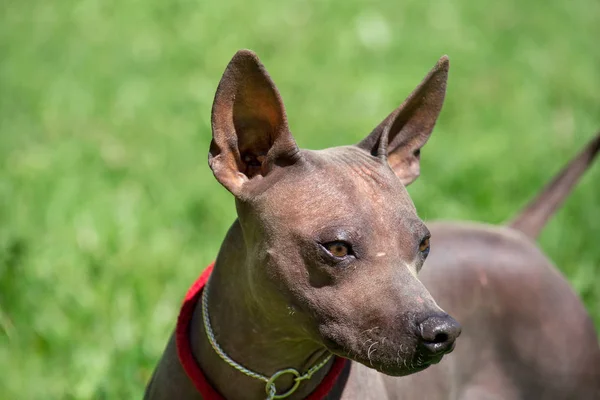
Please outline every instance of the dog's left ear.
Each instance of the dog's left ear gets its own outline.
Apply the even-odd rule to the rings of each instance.
[[[395,110],[362,141],[357,145],[363,149],[369,151],[372,155],[387,159],[389,164],[404,185],[412,183],[420,174],[420,149],[426,143],[430,136],[443,105],[449,68],[449,61],[447,56],[443,56],[420,84],[399,107]]]

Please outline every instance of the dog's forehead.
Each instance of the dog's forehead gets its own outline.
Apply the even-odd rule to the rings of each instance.
[[[404,187],[385,161],[372,156],[365,151],[353,146],[344,146],[315,151],[303,150],[303,156],[309,165],[308,171],[313,181],[319,181],[341,191],[366,192],[367,196],[372,196],[378,199],[382,197],[391,196],[397,198],[405,193]]]
[[[367,216],[371,220],[416,215],[414,206],[405,188],[385,161],[377,158],[354,146],[344,146],[315,151],[302,149],[303,162],[279,180],[264,198],[264,209],[269,214],[279,214],[283,219],[296,218],[312,219],[316,222],[323,219],[344,221],[344,219]]]

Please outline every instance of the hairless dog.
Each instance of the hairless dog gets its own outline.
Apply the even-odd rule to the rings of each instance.
[[[289,129],[285,109],[277,88],[255,54],[243,49],[232,58],[219,84],[212,109],[212,139],[208,161],[216,179],[234,195],[238,217],[227,234],[216,259],[187,293],[173,334],[147,388],[146,400],[190,399],[591,399],[600,396],[600,351],[595,330],[578,297],[534,243],[534,238],[591,162],[600,147],[598,135],[520,215],[505,227],[460,223],[422,223],[405,188],[419,176],[420,150],[430,137],[445,97],[449,60],[443,56],[410,96],[359,144],[316,151],[298,149]],[[429,259],[430,243],[436,248]]]

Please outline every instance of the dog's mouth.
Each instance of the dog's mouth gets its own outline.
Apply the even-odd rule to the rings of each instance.
[[[405,351],[396,350],[394,357],[394,350],[390,348],[384,350],[379,348],[375,351],[367,352],[366,356],[362,354],[364,352],[356,352],[348,349],[344,346],[329,340],[326,346],[329,351],[337,356],[343,357],[362,364],[379,372],[391,376],[405,376],[425,370],[432,365],[437,364],[443,359],[444,355],[450,353],[453,348],[446,353],[434,355],[430,355],[420,352],[418,348],[414,347],[413,351],[407,352],[406,346],[399,346]]]

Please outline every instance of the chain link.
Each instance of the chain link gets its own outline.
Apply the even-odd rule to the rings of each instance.
[[[204,287],[202,295],[202,313],[204,326],[207,337],[212,347],[219,357],[229,365],[240,372],[248,376],[265,382],[265,390],[267,394],[266,400],[282,399],[288,397],[295,392],[299,385],[302,381],[311,379],[312,376],[329,362],[333,355],[330,353],[319,363],[310,368],[306,373],[302,375],[296,370],[292,368],[284,369],[277,371],[270,377],[261,374],[253,371],[236,362],[227,355],[221,348],[216,341],[212,328],[208,311],[208,305],[209,279]],[[294,384],[288,391],[278,395],[275,382],[277,378],[286,374],[290,374],[294,375]]]

